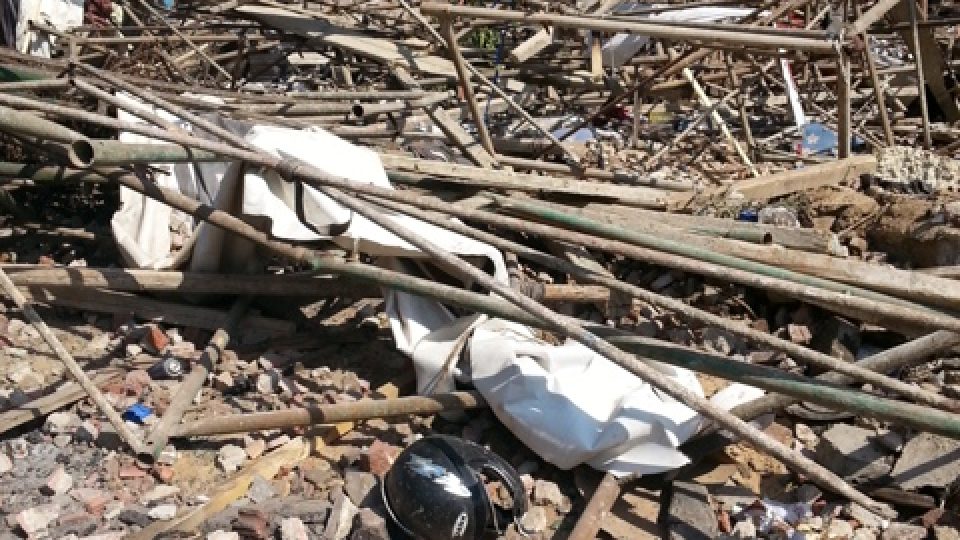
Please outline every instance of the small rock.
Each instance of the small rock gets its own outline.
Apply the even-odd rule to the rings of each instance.
[[[547,504],[553,505],[559,512],[564,513],[570,512],[571,504],[568,498],[562,494],[557,484],[546,480],[538,479],[534,484],[532,496],[534,503],[542,505]]]
[[[349,540],[391,540],[386,519],[369,508],[361,508],[354,520],[354,528]]]
[[[740,540],[755,539],[757,536],[757,530],[752,520],[748,519],[736,523],[731,532],[730,537]]]
[[[812,450],[816,449],[819,442],[819,438],[808,425],[797,423],[794,427],[794,432],[797,439],[809,449]]]
[[[268,395],[276,393],[279,387],[280,374],[274,370],[273,370],[266,373],[262,373],[257,376],[256,383],[256,388],[259,393]]]
[[[880,479],[889,473],[892,467],[892,458],[884,447],[875,442],[873,431],[846,424],[836,424],[824,433],[816,450],[816,457],[818,462],[850,481],[865,482]]]
[[[127,508],[120,511],[116,518],[121,522],[128,525],[136,525],[142,527],[149,525],[152,521],[149,515],[143,512],[131,508]]]
[[[827,540],[847,540],[853,537],[854,530],[851,524],[846,520],[838,518],[832,519],[824,532],[823,537]]]
[[[101,431],[94,421],[88,419],[82,421],[74,434],[74,440],[77,442],[95,442],[98,438]]]
[[[180,492],[180,488],[175,486],[165,485],[160,484],[156,486],[141,497],[140,502],[146,505],[172,496]]]
[[[273,498],[277,494],[269,482],[259,475],[254,475],[247,493],[247,497],[255,504],[260,504],[267,500]]]
[[[362,458],[362,464],[367,471],[379,477],[383,477],[393,464],[400,452],[399,448],[379,440],[373,442]]]
[[[85,511],[93,515],[101,515],[105,512],[107,504],[113,500],[113,496],[105,491],[93,488],[81,488],[72,489],[69,494],[73,498],[84,506]]]
[[[225,472],[235,472],[246,459],[247,455],[244,449],[232,444],[227,444],[220,448],[217,458],[218,463]]]
[[[309,537],[307,528],[303,521],[295,517],[287,517],[282,520],[280,528],[281,540],[309,540]]]
[[[354,504],[361,506],[367,504],[367,500],[378,483],[377,477],[370,473],[353,470],[347,470],[344,475],[344,490]]]
[[[47,480],[44,491],[48,494],[63,494],[69,491],[73,484],[73,479],[71,475],[67,473],[63,465],[59,465],[51,474]]]
[[[796,324],[787,324],[787,335],[791,341],[798,344],[805,345],[809,344],[812,338],[812,334],[810,330],[806,325]]]
[[[32,536],[45,529],[58,517],[58,511],[54,505],[43,505],[25,509],[16,515],[16,522],[23,531],[29,535]]]
[[[262,455],[266,448],[266,443],[262,439],[250,437],[252,438],[247,439],[245,443],[245,452],[250,459],[256,459]]]
[[[922,433],[913,437],[905,446],[891,474],[894,484],[903,489],[911,490],[925,487],[946,488],[955,482],[960,475],[960,442],[934,434]]]
[[[927,528],[925,527],[903,523],[892,523],[889,528],[884,531],[881,537],[882,540],[924,540],[927,536]]]
[[[233,529],[237,531],[243,538],[257,538],[266,539],[269,535],[269,531],[268,518],[264,512],[254,508],[242,508],[233,522]]]
[[[267,444],[267,449],[272,450],[280,447],[286,444],[291,441],[290,435],[283,434],[269,440]]]
[[[128,358],[133,358],[143,353],[143,348],[137,344],[131,343],[126,345],[125,349],[125,353]]]
[[[141,342],[147,351],[153,354],[159,354],[170,344],[170,338],[160,329],[153,325],[148,325],[146,334]]]
[[[357,507],[353,504],[349,497],[345,495],[341,490],[334,493],[334,505],[326,525],[324,532],[324,538],[328,540],[342,540],[347,537],[353,524],[353,520],[358,511]]]
[[[213,379],[213,384],[216,389],[221,392],[225,392],[229,391],[234,387],[236,383],[232,374],[228,372],[224,371],[217,374]]]
[[[54,412],[48,416],[44,423],[43,430],[47,433],[54,435],[72,433],[81,425],[81,420],[77,414],[70,412]]]
[[[6,453],[0,452],[0,475],[10,472],[12,470],[13,466],[12,460],[10,458]]]
[[[674,481],[672,488],[672,494],[665,518],[665,524],[671,540],[682,540],[690,538],[715,538],[719,533],[716,517],[709,502],[709,497],[706,487],[695,483]]]
[[[744,341],[737,336],[723,329],[715,327],[706,327],[702,332],[703,345],[707,350],[724,356],[728,356],[734,353],[738,353],[743,351],[745,347]]]
[[[548,520],[546,512],[543,507],[535,506],[529,509],[520,520],[520,524],[523,529],[529,533],[537,533],[545,531],[548,525]]]
[[[163,504],[150,509],[148,513],[149,517],[156,520],[169,520],[174,518],[177,513],[177,505],[173,504]]]

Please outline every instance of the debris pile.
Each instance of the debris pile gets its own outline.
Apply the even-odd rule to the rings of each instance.
[[[953,4],[901,0],[664,3],[583,0],[446,3],[397,0],[346,3],[326,0],[10,0],[0,13],[0,537],[106,540],[112,538],[300,539],[595,538],[916,540],[960,538],[960,125],[955,68],[957,18]]]

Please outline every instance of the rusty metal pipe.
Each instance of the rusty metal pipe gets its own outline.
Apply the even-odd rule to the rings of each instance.
[[[273,429],[336,423],[414,414],[429,415],[446,411],[483,408],[486,404],[479,392],[453,392],[427,396],[414,396],[386,399],[376,399],[267,412],[231,415],[207,418],[179,426],[173,430],[172,436],[180,437],[243,433]]]

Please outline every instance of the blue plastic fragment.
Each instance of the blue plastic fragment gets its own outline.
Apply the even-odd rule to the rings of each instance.
[[[123,419],[132,421],[139,424],[142,424],[146,418],[153,414],[151,408],[141,403],[137,403],[130,406],[122,415]]]
[[[742,209],[738,214],[737,219],[738,221],[753,222],[758,222],[758,212],[754,209]]]

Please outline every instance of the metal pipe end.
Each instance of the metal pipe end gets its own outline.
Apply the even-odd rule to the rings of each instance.
[[[93,165],[95,157],[95,151],[93,146],[90,141],[83,139],[79,139],[72,142],[68,145],[68,150],[67,157],[72,166],[80,168],[87,168]]]
[[[363,118],[365,115],[365,110],[363,104],[358,103],[351,106],[351,112],[355,117],[359,118]]]

